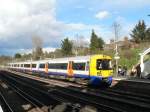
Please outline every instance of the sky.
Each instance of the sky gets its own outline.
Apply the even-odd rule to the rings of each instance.
[[[67,37],[70,39],[74,40],[81,37],[85,39],[83,40],[89,41],[90,39],[92,29],[94,29],[96,34],[100,37],[102,37],[107,44],[110,39],[114,38],[114,35],[112,25],[115,21],[120,24],[119,37],[120,41],[125,35],[129,37],[132,30],[139,20],[144,20],[147,26],[150,27],[150,17],[146,15],[150,14],[150,0],[64,0],[5,0],[0,0],[0,55],[13,55],[18,52],[21,53],[27,53],[31,51],[32,47],[32,38],[37,36],[42,38],[44,51],[53,51],[57,48],[59,48],[62,40]]]

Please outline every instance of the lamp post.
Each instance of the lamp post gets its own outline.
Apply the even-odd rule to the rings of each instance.
[[[116,61],[116,78],[118,75],[118,60],[120,59],[117,49],[116,51],[114,58]],[[116,48],[117,48],[117,44],[116,43]]]
[[[115,38],[115,54],[114,58],[116,61],[116,78],[118,75],[118,60],[120,59],[118,51],[118,40],[120,27],[120,26],[121,25],[116,22],[114,22],[113,25],[114,34]]]

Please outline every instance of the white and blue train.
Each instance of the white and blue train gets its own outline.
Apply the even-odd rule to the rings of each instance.
[[[36,61],[18,62],[8,63],[9,69],[18,71],[23,72],[29,72],[42,74],[46,75],[61,76],[73,78],[78,78],[86,80],[91,84],[96,85],[102,84],[103,81],[109,85],[112,83],[112,79],[113,71],[111,65],[111,60],[112,60],[110,56],[102,55],[93,55],[91,56],[85,56],[73,57],[61,58],[45,60]]]

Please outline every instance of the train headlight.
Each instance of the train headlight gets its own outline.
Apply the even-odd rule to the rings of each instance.
[[[113,75],[113,72],[110,72],[110,75]]]
[[[101,72],[97,72],[97,76],[102,76]]]

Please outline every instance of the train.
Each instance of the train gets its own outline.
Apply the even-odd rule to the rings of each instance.
[[[101,54],[97,55],[82,56],[70,57],[62,58],[50,59],[35,61],[33,61],[17,62],[8,63],[8,67],[9,69],[21,72],[32,72],[32,74],[39,74],[48,76],[59,77],[63,77],[66,79],[71,78],[76,80],[80,79],[85,81],[90,85],[98,86],[104,84],[111,85],[112,81],[113,70],[112,67],[112,59],[111,57],[107,55],[106,55]]]

